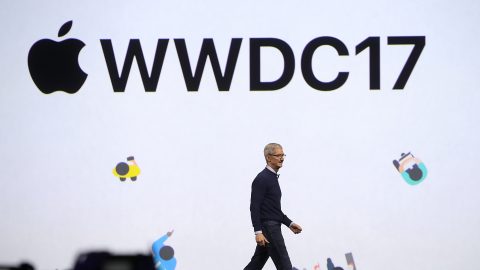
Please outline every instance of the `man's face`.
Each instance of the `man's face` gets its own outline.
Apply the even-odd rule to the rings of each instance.
[[[278,147],[277,147],[275,148],[274,149],[273,154],[267,155],[267,164],[273,169],[277,171],[282,167],[284,159],[284,155],[285,156],[282,148]]]

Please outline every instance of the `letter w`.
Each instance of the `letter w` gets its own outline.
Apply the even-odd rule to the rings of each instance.
[[[217,84],[219,91],[228,91],[230,87],[233,76],[241,45],[242,39],[240,38],[232,38],[225,70],[225,75],[222,75],[222,73],[217,55],[214,44],[213,39],[204,39],[202,45],[194,75],[193,75],[184,39],[176,39],[174,40],[185,81],[188,91],[198,91],[204,68],[206,63],[207,57],[209,57]]]
[[[106,62],[113,88],[114,92],[124,92],[126,87],[132,64],[135,57],[144,86],[145,92],[155,92],[157,87],[159,78],[163,64],[169,39],[158,39],[158,40],[150,76],[148,71],[139,39],[131,39],[128,46],[124,63],[121,75],[119,74],[111,40],[107,39],[101,39],[101,44]]]

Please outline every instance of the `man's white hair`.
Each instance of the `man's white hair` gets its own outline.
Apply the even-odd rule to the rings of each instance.
[[[271,155],[274,154],[274,150],[277,148],[279,148],[283,149],[281,145],[277,143],[270,143],[266,145],[264,149],[264,155],[266,159],[267,155]]]

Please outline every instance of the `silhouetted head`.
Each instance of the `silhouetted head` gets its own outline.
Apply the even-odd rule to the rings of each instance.
[[[168,246],[164,246],[160,249],[159,254],[160,252],[160,257],[165,260],[170,260],[174,255],[174,249],[172,247]]]
[[[21,270],[33,270],[35,269],[31,264],[27,263],[24,263],[20,264],[20,265],[18,269]]]

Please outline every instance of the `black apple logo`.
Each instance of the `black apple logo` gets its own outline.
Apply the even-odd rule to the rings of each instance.
[[[76,93],[81,87],[85,81],[88,75],[80,68],[78,61],[80,51],[85,45],[81,40],[75,39],[68,39],[58,42],[48,39],[43,39],[36,42],[30,49],[28,57],[28,63],[30,74],[34,82],[41,92],[45,94],[49,94],[56,91],[63,91],[70,94]],[[68,33],[72,26],[72,20],[64,24],[60,29],[58,33],[58,37],[62,37]]]

